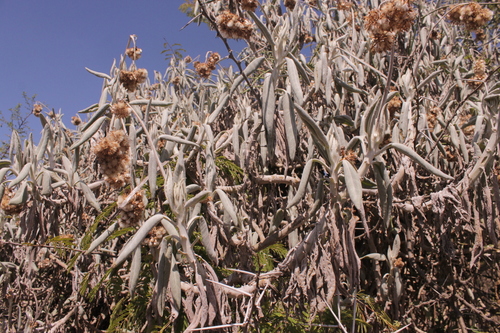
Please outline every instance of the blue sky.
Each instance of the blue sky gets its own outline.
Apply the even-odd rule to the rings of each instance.
[[[161,52],[165,41],[171,44],[178,43],[194,58],[198,56],[203,60],[207,51],[219,51],[223,57],[227,53],[222,42],[215,38],[216,34],[205,25],[198,26],[194,24],[180,30],[190,19],[177,8],[184,2],[180,0],[152,0],[148,1],[112,0],[91,0],[79,1],[57,0],[0,0],[0,110],[5,116],[9,109],[23,101],[22,93],[26,92],[30,96],[37,93],[37,100],[58,111],[60,108],[66,120],[88,106],[98,102],[103,81],[87,72],[85,67],[108,74],[114,59],[118,59],[126,47],[129,35],[134,34],[138,37],[138,47],[143,49],[142,58],[137,62],[138,66],[147,69],[151,77],[154,70],[164,73],[168,63]],[[41,130],[37,119],[33,117],[30,124],[36,138]],[[0,141],[5,140],[8,133],[2,128]],[[73,126],[67,121],[68,128]]]

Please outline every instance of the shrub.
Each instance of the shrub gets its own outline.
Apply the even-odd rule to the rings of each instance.
[[[500,99],[497,8],[395,0],[383,2],[285,1],[286,8],[276,1],[199,1],[193,12],[215,29],[227,48],[227,55],[208,50],[206,62],[191,62],[191,58],[172,57],[164,77],[156,71],[151,82],[146,70],[138,67],[140,53],[133,35],[125,54],[109,74],[88,70],[105,82],[98,102],[79,113],[88,116],[74,131],[68,129],[58,115],[37,114],[44,128],[38,146],[13,132],[8,159],[1,161],[2,203],[0,258],[3,324],[4,331],[152,332],[157,331],[322,331],[334,326],[343,331],[403,331],[497,330],[500,323],[498,289],[499,222],[498,109]],[[227,38],[243,39],[247,46],[236,56]]]

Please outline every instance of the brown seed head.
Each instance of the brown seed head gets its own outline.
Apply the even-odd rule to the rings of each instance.
[[[14,197],[15,193],[9,188],[5,188],[3,196],[0,204],[0,208],[8,215],[13,215],[18,214],[23,211],[24,205],[12,205],[8,202]]]
[[[134,194],[132,198],[125,205],[121,211],[121,219],[119,223],[122,228],[137,225],[143,217],[143,213],[145,209],[144,198],[144,191],[142,190]],[[120,207],[130,193],[130,190],[127,190],[117,198],[117,203]]]
[[[244,18],[232,13],[228,11],[224,11],[217,17],[216,22],[220,33],[223,38],[238,39],[249,39],[253,31],[253,24],[248,20]]]
[[[127,56],[133,60],[137,60],[141,57],[142,53],[142,49],[135,47],[131,47],[133,48],[127,48],[126,51]]]
[[[39,117],[41,115],[43,108],[43,106],[42,105],[37,103],[38,104],[35,104],[34,103],[32,112],[35,116]]]
[[[255,10],[258,6],[258,1],[254,0],[239,0],[240,5],[243,10],[245,10],[255,12]]]
[[[121,130],[117,130],[109,133],[105,138],[101,139],[93,149],[93,151],[100,166],[101,171],[104,176],[106,182],[113,188],[119,188],[125,185],[129,180],[130,147],[129,140],[125,132]]]
[[[296,4],[296,0],[285,0],[284,3],[285,7],[289,10],[293,10],[294,9]]]
[[[117,118],[126,118],[130,115],[131,111],[131,108],[122,100],[121,100],[111,106],[111,111]]]
[[[82,121],[81,120],[79,116],[73,116],[71,119],[72,124],[76,126],[80,125]]]
[[[452,8],[448,14],[448,18],[452,24],[463,25],[468,30],[474,31],[479,29],[492,19],[493,15],[492,11],[486,8],[484,8],[476,2],[472,2],[467,4],[458,5]]]

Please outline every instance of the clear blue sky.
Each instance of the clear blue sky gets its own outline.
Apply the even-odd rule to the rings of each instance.
[[[30,96],[37,93],[37,100],[58,111],[60,108],[66,120],[88,106],[98,102],[103,80],[86,72],[85,67],[108,74],[114,58],[118,60],[126,46],[129,35],[134,34],[138,37],[138,47],[143,49],[142,58],[137,62],[138,66],[148,70],[151,78],[154,70],[164,73],[168,64],[162,52],[165,40],[171,44],[178,43],[194,58],[198,56],[203,60],[207,51],[219,51],[223,57],[227,53],[222,42],[215,37],[216,33],[204,25],[198,26],[194,24],[180,30],[190,19],[178,10],[181,0],[153,0],[149,1],[111,0],[88,0],[82,1],[60,0],[0,0],[0,109],[5,115],[9,109],[23,101],[22,93],[26,92]],[[32,118],[32,126],[35,137],[39,137],[40,130],[38,119]],[[0,141],[5,140],[8,133],[0,128]],[[68,127],[73,127],[70,123],[66,122]]]

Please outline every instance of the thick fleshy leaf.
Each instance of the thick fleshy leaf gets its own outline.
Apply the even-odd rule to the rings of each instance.
[[[362,189],[362,184],[358,172],[350,162],[344,159],[342,162],[344,173],[345,182],[348,194],[355,207],[359,210],[363,210]]]

